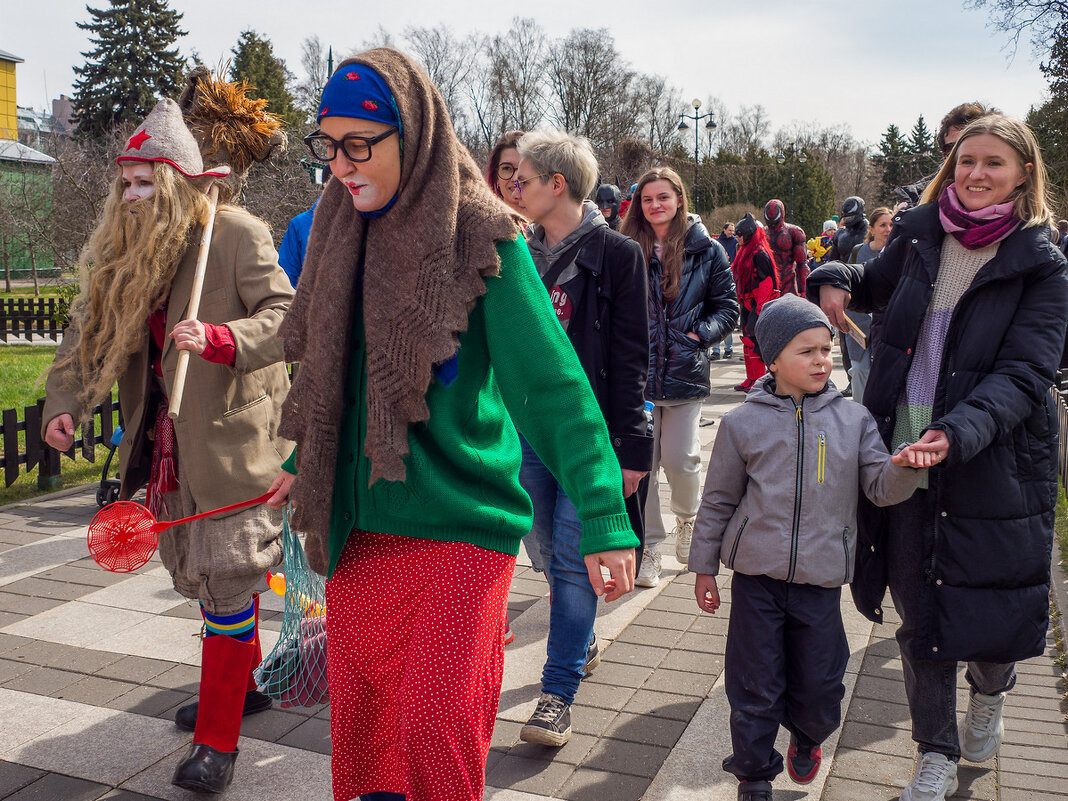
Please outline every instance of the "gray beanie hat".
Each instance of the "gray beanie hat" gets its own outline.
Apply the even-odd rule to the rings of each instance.
[[[808,329],[823,326],[828,329],[833,340],[835,331],[820,307],[796,295],[786,294],[765,304],[758,318],[755,329],[755,334],[762,358],[766,365],[775,360],[782,350],[796,335]]]
[[[127,142],[123,151],[115,160],[121,165],[126,162],[165,162],[190,179],[220,178],[230,175],[230,166],[219,165],[205,171],[199,146],[184,121],[179,106],[175,101],[165,98],[160,100]]]

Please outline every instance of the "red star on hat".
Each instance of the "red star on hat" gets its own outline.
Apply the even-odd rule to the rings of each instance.
[[[140,150],[145,141],[153,137],[149,134],[148,134],[146,130],[143,130],[131,137],[125,150],[128,151],[132,149]]]

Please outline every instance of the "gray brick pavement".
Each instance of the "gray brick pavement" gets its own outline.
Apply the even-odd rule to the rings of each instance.
[[[85,555],[84,527],[95,510],[92,487],[0,511],[0,717],[0,800],[107,799],[128,801],[190,798],[169,785],[170,770],[189,737],[172,726],[173,712],[196,694],[198,611],[170,590],[157,559],[130,577],[100,571]],[[560,750],[521,744],[518,733],[537,696],[549,604],[544,580],[526,566],[518,568],[508,604],[517,641],[507,649],[505,685],[487,771],[489,801],[733,799],[734,783],[718,766],[729,749],[726,702],[722,687],[723,652],[730,609],[729,575],[724,577],[724,605],[716,617],[698,613],[693,598],[693,579],[666,554],[664,582],[654,590],[642,590],[603,610],[597,626],[603,649],[602,665],[580,689],[573,711],[574,738]],[[790,799],[894,799],[913,771],[913,752],[891,611],[886,625],[874,627],[844,604],[852,652],[843,727],[825,748],[825,766],[807,789],[780,778],[777,796]],[[1020,681],[1006,706],[1006,739],[999,756],[983,766],[962,765],[959,798],[1004,801],[1068,797],[1068,730],[1061,704],[1065,679],[1050,652],[1020,665]],[[238,778],[226,798],[282,801],[328,797],[329,707],[274,709],[245,721]],[[743,377],[740,360],[713,363],[715,391],[702,414],[713,421],[741,399],[729,389]],[[278,630],[280,609],[264,606],[264,637]],[[703,456],[707,459],[715,425],[702,428]],[[307,783],[294,787],[292,775],[309,776]],[[94,637],[83,631],[92,622],[98,629]]]

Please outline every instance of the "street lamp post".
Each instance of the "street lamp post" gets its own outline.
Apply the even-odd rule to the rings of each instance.
[[[696,213],[699,164],[699,132],[697,124],[702,118],[708,120],[704,127],[710,131],[716,129],[717,125],[711,111],[700,115],[699,110],[702,104],[700,99],[696,98],[692,100],[693,114],[680,114],[681,120],[678,126],[679,131],[689,130],[686,120],[693,120],[695,137],[694,160],[693,209]]]
[[[787,216],[792,223],[793,219],[794,191],[794,174],[795,164],[805,164],[807,161],[807,156],[801,148],[798,148],[795,141],[791,141],[786,149],[787,153],[779,153],[776,160],[779,165],[783,165],[789,157],[790,163],[790,187],[789,204]]]

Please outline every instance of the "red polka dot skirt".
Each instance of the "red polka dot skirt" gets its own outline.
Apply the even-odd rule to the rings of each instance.
[[[407,801],[477,801],[482,798],[486,760],[498,706],[503,669],[505,613],[515,557],[462,543],[353,531],[332,577],[325,583],[328,615],[328,674],[331,708],[332,776],[335,801],[346,801],[373,792],[404,793]]]

